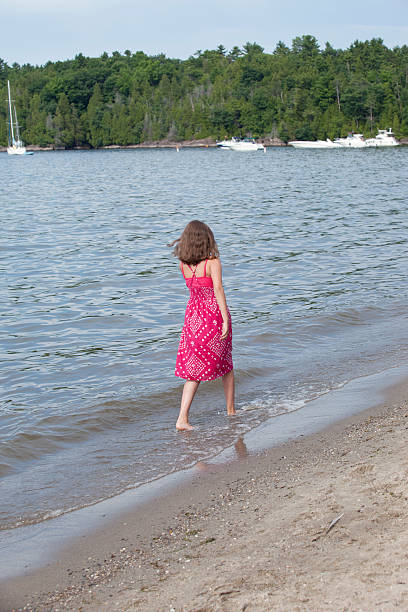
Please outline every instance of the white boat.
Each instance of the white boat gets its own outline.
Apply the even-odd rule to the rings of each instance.
[[[262,144],[256,143],[254,139],[248,139],[241,140],[237,140],[229,145],[229,149],[235,151],[254,151],[261,150],[266,151],[265,146]]]
[[[33,153],[26,150],[26,148],[20,137],[20,133],[16,110],[14,103],[12,106],[12,103],[10,89],[10,84],[8,80],[8,95],[9,117],[9,123],[8,144],[7,153],[10,155],[32,155]]]
[[[254,139],[250,138],[241,139],[234,137],[220,141],[216,143],[219,148],[224,150],[245,151],[265,150],[264,145],[256,143]]]
[[[372,147],[380,147],[399,146],[400,144],[396,139],[393,133],[391,127],[387,130],[383,130],[379,129],[376,137],[367,139],[366,142],[367,146]]]
[[[217,141],[216,144],[219,148],[227,150],[231,148],[229,147],[239,141],[240,140],[234,137],[233,137],[230,139],[225,139],[221,141]]]
[[[338,138],[333,142],[344,148],[365,148],[367,145],[365,140],[363,134],[353,133],[349,133],[347,137],[343,138]]]
[[[337,148],[341,145],[334,142],[327,138],[326,140],[306,141],[291,141],[287,143],[295,148],[307,148],[318,149]]]
[[[326,140],[306,141],[290,141],[288,144],[296,148],[319,149],[348,148],[359,148],[366,147],[367,145],[362,134],[354,134],[350,133],[346,138],[337,138],[333,141],[328,138]]]
[[[353,133],[349,133],[347,137],[343,138],[337,138],[333,141],[327,138],[326,141],[321,140],[313,141],[292,141],[287,144],[297,148],[356,148],[379,147],[398,146],[400,143],[396,140],[391,128],[387,130],[378,130],[378,135],[374,138],[365,139],[363,134]]]

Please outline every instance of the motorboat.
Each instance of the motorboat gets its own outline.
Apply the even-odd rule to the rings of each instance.
[[[295,148],[305,148],[320,149],[337,148],[342,145],[335,143],[328,138],[326,140],[306,141],[291,141],[287,143]]]
[[[335,139],[334,143],[337,144],[341,147],[346,148],[364,148],[368,146],[366,141],[364,138],[363,134],[355,133],[349,133],[347,137],[343,138],[339,138]]]
[[[243,140],[238,140],[230,145],[228,149],[235,151],[254,151],[261,150],[266,151],[265,146],[262,144],[256,143],[254,139],[247,138]]]
[[[367,146],[362,134],[356,134],[350,133],[346,138],[337,138],[333,141],[328,138],[326,140],[306,141],[290,141],[288,144],[296,148],[319,149],[349,148],[361,148]]]
[[[21,141],[20,133],[15,104],[12,104],[10,88],[10,84],[8,80],[8,96],[9,118],[8,143],[7,152],[10,155],[31,155],[34,153],[31,151],[27,151],[22,140]]]
[[[366,140],[367,146],[372,147],[382,147],[399,146],[400,144],[396,139],[392,131],[392,127],[387,130],[383,130],[379,129],[377,134],[374,138],[370,138]]]
[[[397,146],[400,144],[396,139],[390,127],[388,130],[378,130],[378,135],[374,138],[365,139],[363,134],[350,132],[345,138],[337,138],[332,142],[328,137],[326,140],[306,141],[290,141],[288,144],[296,148],[309,148],[317,149],[338,148],[356,148],[379,147]]]
[[[218,147],[224,150],[247,151],[266,150],[263,144],[256,143],[253,138],[249,138],[241,139],[234,137],[230,139],[226,139],[222,141],[219,141],[216,143]]]
[[[234,137],[233,137],[230,139],[225,139],[221,141],[217,141],[216,143],[217,147],[223,149],[227,150],[231,148],[229,147],[239,141],[240,140]]]

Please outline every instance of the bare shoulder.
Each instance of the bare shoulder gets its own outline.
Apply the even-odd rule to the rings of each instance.
[[[221,260],[218,256],[217,258],[209,259],[208,260],[208,265],[211,267],[221,267]]]
[[[219,258],[216,258],[208,261],[210,261],[210,266],[209,273],[213,281],[214,285],[214,287],[223,285],[222,284],[222,267],[221,262]]]
[[[213,271],[217,271],[221,270],[222,266],[221,263],[220,258],[215,258],[213,259],[209,259],[207,264],[207,268],[210,272]]]

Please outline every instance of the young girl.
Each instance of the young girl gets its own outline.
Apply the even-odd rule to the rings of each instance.
[[[234,380],[232,356],[232,339],[231,320],[222,283],[222,272],[218,249],[211,229],[203,222],[194,219],[186,226],[180,238],[173,242],[170,246],[176,245],[172,253],[180,259],[180,269],[190,291],[190,296],[186,309],[184,326],[182,330],[176,364],[175,375],[186,380],[183,391],[179,416],[176,425],[177,430],[189,430],[193,429],[188,420],[190,407],[200,382],[222,377],[228,415],[235,415],[234,400]]]

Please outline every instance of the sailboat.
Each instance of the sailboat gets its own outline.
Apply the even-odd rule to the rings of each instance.
[[[10,89],[10,84],[8,80],[8,96],[9,118],[9,123],[8,144],[7,153],[10,155],[32,155],[34,152],[27,151],[25,146],[21,139],[19,127],[15,105],[12,105]]]

